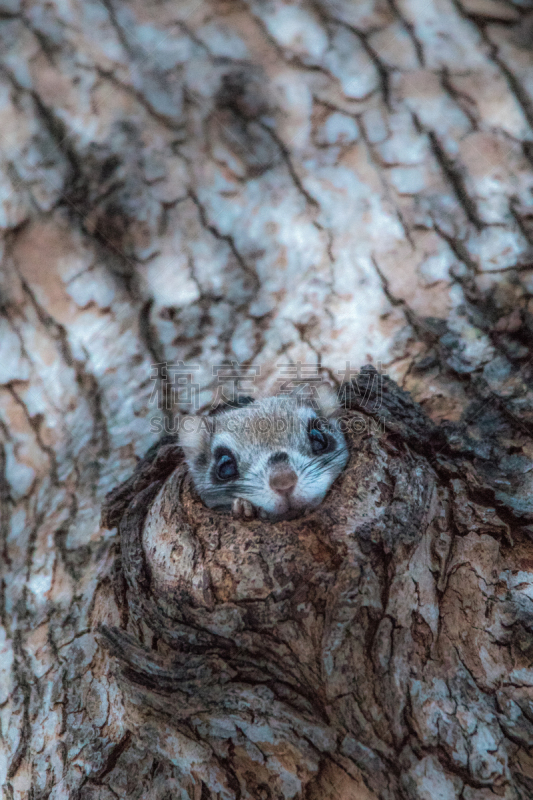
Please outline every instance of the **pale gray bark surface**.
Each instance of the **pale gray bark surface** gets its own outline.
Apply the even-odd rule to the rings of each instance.
[[[524,800],[533,796],[532,338],[533,334],[533,8],[524,0],[398,0],[307,2],[26,2],[0,1],[0,224],[3,232],[0,295],[0,547],[2,554],[0,669],[0,787],[5,798],[173,798],[203,800],[234,798]],[[148,511],[146,531],[164,538],[163,510],[186,555],[151,566],[154,583],[137,586],[144,556],[120,562],[118,529],[99,525],[105,494],[126,479],[157,436],[151,429],[151,364],[166,360],[198,365],[204,407],[214,397],[212,366],[227,360],[262,366],[258,389],[274,389],[281,362],[316,364],[336,382],[346,365],[378,364],[421,404],[423,413],[391,388],[382,410],[389,432],[355,444],[352,466],[310,528],[227,527],[228,521],[208,522],[198,506],[168,508],[181,479],[172,460],[123,494],[123,511],[150,482],[161,503]],[[148,596],[169,610],[174,639],[135,615]],[[102,623],[113,630],[115,653],[131,664],[125,676],[95,633]],[[362,506],[378,520],[374,527],[361,523]],[[168,600],[175,585],[182,593],[179,609]],[[316,595],[297,595],[298,579]]]

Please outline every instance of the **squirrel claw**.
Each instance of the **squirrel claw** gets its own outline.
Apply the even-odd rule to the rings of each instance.
[[[234,498],[232,505],[232,513],[234,517],[239,518],[251,519],[255,517],[256,513],[256,509],[248,500],[241,498]]]

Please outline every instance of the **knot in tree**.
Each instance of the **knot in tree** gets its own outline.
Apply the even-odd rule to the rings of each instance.
[[[528,558],[528,527],[515,523],[512,542],[509,510],[488,503],[492,491],[463,454],[457,453],[405,393],[387,380],[380,425],[352,390],[342,421],[350,453],[347,465],[320,507],[298,518],[279,522],[237,519],[204,506],[195,492],[178,444],[169,436],[151,450],[128,481],[108,496],[103,517],[105,525],[119,524],[122,626],[102,626],[103,639],[115,658],[130,731],[149,750],[170,761],[185,776],[198,782],[204,798],[383,800],[426,797],[424,786],[440,786],[442,797],[488,798],[523,780],[517,777],[524,748],[533,740],[530,689],[519,680],[529,670],[533,646],[525,633],[531,619],[530,602],[516,577]]]

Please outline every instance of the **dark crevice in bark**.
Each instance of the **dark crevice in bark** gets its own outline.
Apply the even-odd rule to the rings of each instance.
[[[334,18],[335,24],[348,30],[357,37],[376,69],[378,75],[384,104],[388,111],[392,112],[390,85],[390,70],[383,62],[380,58],[378,52],[373,48],[365,34],[353,26]]]
[[[6,473],[6,454],[4,445],[0,441],[0,543],[3,563],[8,569],[11,565],[11,559],[9,555],[7,540],[8,540],[12,501],[10,494],[10,489]]]
[[[18,685],[18,689],[21,694],[23,699],[22,720],[19,743],[9,765],[7,772],[7,778],[11,781],[18,771],[27,753],[31,736],[30,704],[31,696],[31,686],[27,679],[26,673],[25,658],[22,647],[22,636],[20,631],[16,631],[14,639],[15,651],[15,663],[14,667]]]
[[[103,458],[108,457],[110,450],[110,442],[105,415],[102,408],[103,399],[101,390],[95,377],[86,369],[86,365],[74,357],[68,339],[68,335],[63,325],[55,321],[38,302],[34,293],[27,282],[20,276],[21,285],[35,310],[40,322],[57,343],[62,357],[66,364],[74,369],[76,380],[82,395],[86,401],[91,412],[93,423],[93,435],[90,443],[95,445]]]
[[[57,459],[54,449],[43,441],[41,433],[41,427],[43,420],[42,415],[39,414],[32,416],[29,412],[25,403],[18,393],[14,384],[12,382],[7,388],[14,401],[21,410],[29,426],[32,430],[34,434],[39,447],[46,456],[49,462],[49,473],[51,482],[53,486],[59,485]]]
[[[184,122],[162,112],[157,110],[148,99],[146,95],[134,87],[124,83],[116,77],[112,71],[100,67],[96,68],[100,76],[135,99],[146,111],[151,117],[169,131],[178,132],[182,132],[184,128]]]
[[[132,742],[132,736],[131,732],[127,731],[118,743],[111,751],[106,760],[106,763],[96,777],[97,781],[102,782],[104,779],[115,767],[122,754],[125,752]]]
[[[122,27],[118,21],[116,13],[111,0],[102,0],[103,5],[107,11],[110,21],[119,41],[130,58],[135,58],[135,51],[131,48],[130,43]]]
[[[481,219],[475,202],[469,194],[466,188],[464,178],[460,168],[448,155],[445,150],[436,133],[422,125],[416,114],[413,117],[416,128],[420,133],[425,133],[428,138],[433,154],[443,174],[453,191],[456,198],[463,210],[467,219],[477,230],[481,230],[486,225]]]
[[[416,246],[413,235],[401,209],[395,201],[389,185],[382,171],[382,164],[374,146],[372,144],[364,123],[361,119],[360,126],[361,136],[367,148],[370,159],[375,168],[378,178],[382,185],[384,193],[393,208],[396,216],[406,238],[415,251]]]
[[[425,60],[423,46],[416,34],[416,30],[415,25],[411,22],[403,15],[398,6],[396,0],[387,0],[387,2],[394,14],[399,20],[402,26],[408,35],[412,43],[420,66],[425,66]]]
[[[527,91],[516,76],[502,58],[498,51],[498,47],[490,38],[487,32],[486,27],[490,22],[486,15],[482,16],[472,15],[467,11],[459,0],[453,0],[453,3],[459,15],[465,19],[467,19],[475,26],[488,49],[492,60],[498,67],[505,79],[510,89],[520,106],[531,128],[533,129],[533,102]],[[502,24],[500,19],[497,24]]]
[[[533,225],[530,220],[533,216],[533,209],[525,216],[519,202],[518,198],[516,196],[510,198],[509,205],[509,210],[521,234],[528,243],[533,246]],[[520,267],[523,269],[527,269],[531,268],[531,259],[528,263]]]
[[[152,368],[166,364],[166,359],[163,345],[158,338],[156,330],[150,321],[150,317],[153,306],[153,299],[148,299],[141,307],[139,315],[139,327],[140,337],[153,360]],[[164,418],[170,427],[172,423],[174,414],[174,410],[171,403],[172,383],[168,376],[162,375],[163,369],[158,369],[158,375],[157,380],[160,387],[157,391],[157,396],[161,398],[161,405],[159,409],[162,413]]]
[[[294,166],[290,152],[285,143],[281,140],[276,131],[271,128],[264,123],[260,123],[261,127],[269,134],[277,146],[282,156],[290,176],[295,186],[306,202],[314,211],[319,208],[319,204],[315,198],[306,190]]]
[[[474,131],[479,130],[479,121],[474,111],[475,105],[474,100],[465,93],[458,91],[453,84],[453,80],[448,66],[444,66],[440,73],[441,85],[446,92],[456,103],[468,119]]]
[[[260,282],[256,272],[247,262],[237,248],[233,236],[221,233],[208,219],[207,213],[202,203],[194,192],[190,189],[189,196],[197,208],[202,226],[212,234],[217,239],[226,243],[239,266],[244,274],[248,279],[250,285],[249,290],[252,300],[260,289]]]
[[[471,273],[475,274],[479,273],[479,266],[475,260],[471,257],[467,248],[457,235],[451,235],[444,230],[434,218],[433,221],[433,225],[435,230],[442,239],[444,239],[456,257]]]

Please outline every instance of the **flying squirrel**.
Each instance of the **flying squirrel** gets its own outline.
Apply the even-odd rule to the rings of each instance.
[[[326,384],[320,384],[314,398],[307,400],[292,396],[280,395],[261,399],[239,408],[225,410],[212,416],[185,416],[180,423],[179,438],[195,488],[206,506],[223,511],[231,511],[234,516],[249,519],[256,516],[273,521],[294,518],[318,506],[348,461],[348,449],[337,419],[341,409],[335,391]]]

